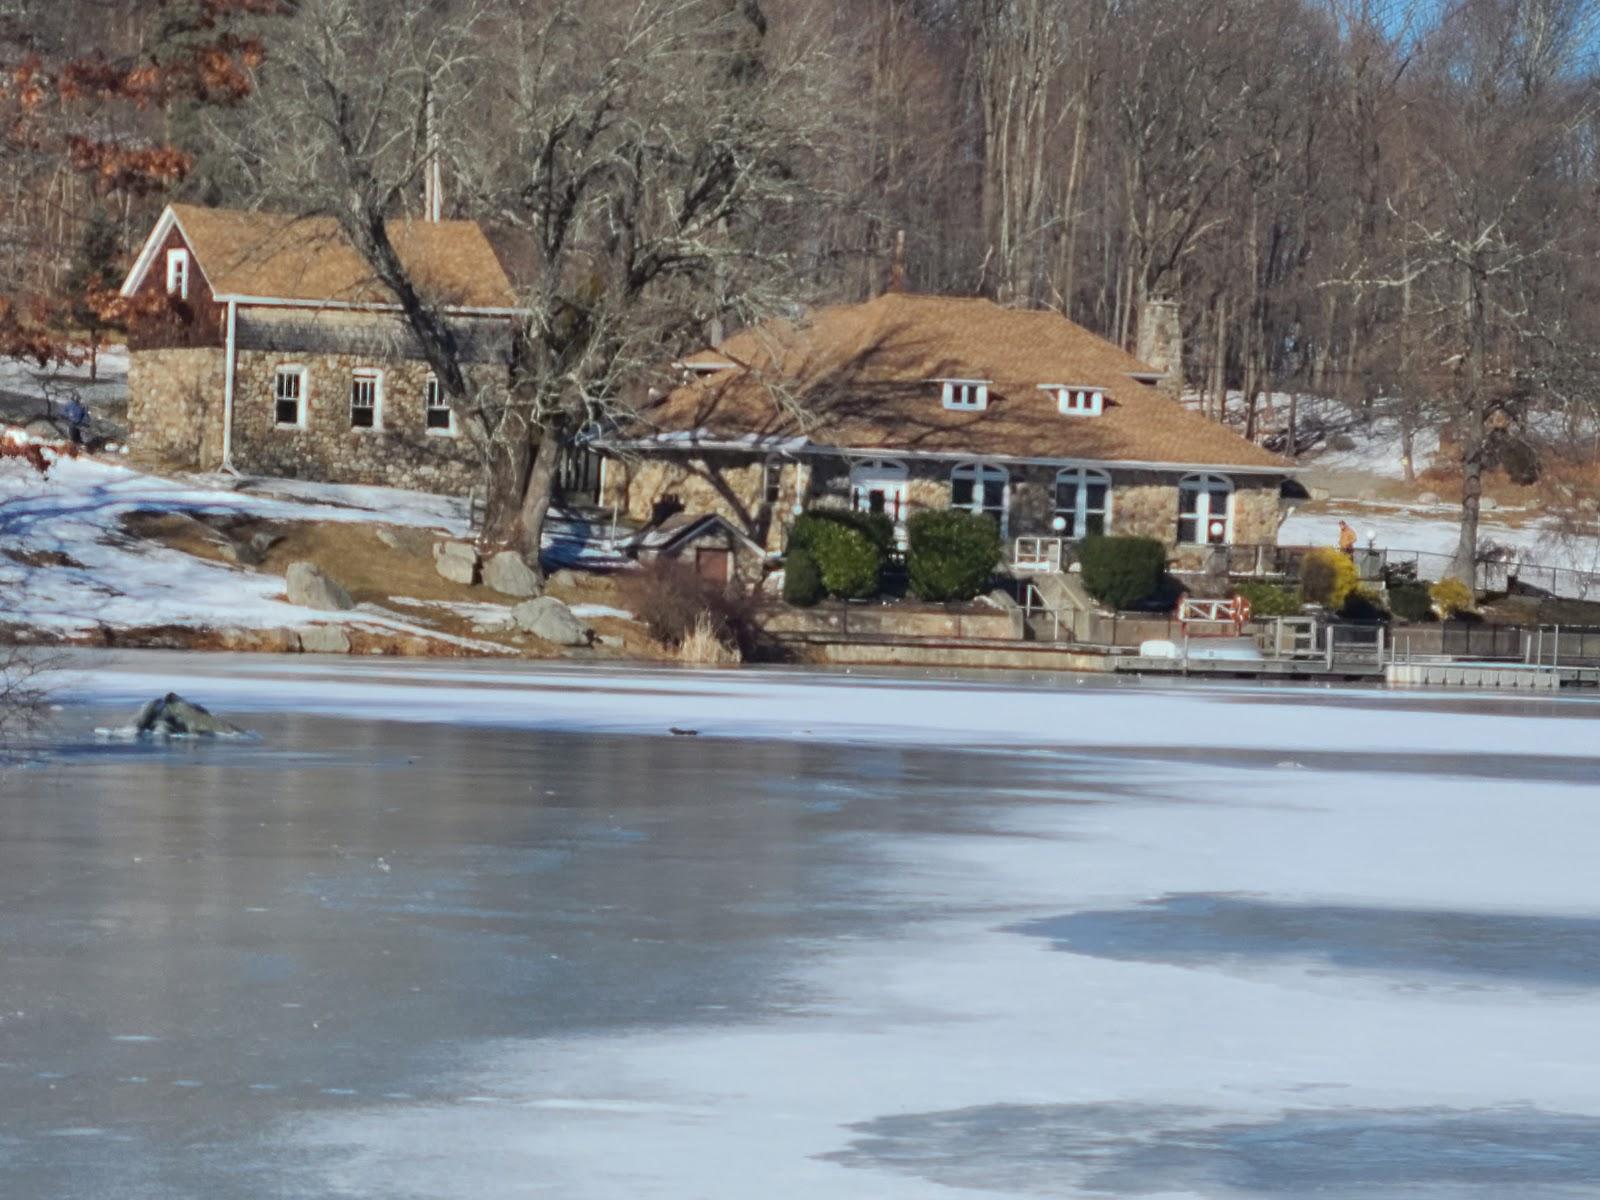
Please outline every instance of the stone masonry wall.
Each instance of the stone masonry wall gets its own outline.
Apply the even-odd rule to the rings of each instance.
[[[222,350],[213,348],[142,349],[130,355],[128,386],[129,449],[136,458],[153,465],[212,470],[222,465],[222,410],[225,356]]]
[[[721,515],[769,550],[782,550],[784,533],[798,503],[810,485],[811,467],[805,463],[776,458],[774,465],[779,474],[778,501],[768,504],[765,492],[766,458],[747,455],[709,453],[693,457],[665,457],[637,460],[606,458],[601,495],[602,507],[614,507],[628,519],[644,523],[678,510],[698,515],[710,513]]]
[[[234,463],[241,471],[284,477],[391,486],[449,494],[466,494],[478,480],[477,456],[470,441],[458,430],[454,437],[428,431],[425,424],[425,382],[430,372],[425,363],[414,361],[377,362],[352,355],[295,356],[278,353],[246,351],[238,353],[235,378]],[[351,379],[355,370],[382,369],[379,429],[352,428],[350,418]],[[302,427],[275,424],[275,377],[279,367],[305,368]],[[481,386],[493,386],[504,370],[489,366],[469,368],[469,377]]]

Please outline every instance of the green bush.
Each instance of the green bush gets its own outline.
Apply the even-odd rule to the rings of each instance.
[[[788,551],[791,555],[798,551],[810,555],[816,564],[824,588],[829,595],[845,599],[869,597],[877,593],[885,553],[852,517],[861,514],[842,514],[834,509],[803,513],[791,528]]]
[[[788,543],[790,548],[812,549],[814,537],[826,535],[827,525],[838,525],[861,532],[886,558],[895,547],[894,522],[886,515],[839,508],[820,508],[805,512],[797,518],[791,528]]]
[[[1393,613],[1402,620],[1413,622],[1422,622],[1434,619],[1433,603],[1427,584],[1418,582],[1414,578],[1407,582],[1391,583],[1388,588],[1389,605]]]
[[[1359,585],[1359,573],[1352,558],[1338,550],[1319,546],[1306,554],[1301,566],[1301,592],[1306,601],[1321,605],[1331,612],[1338,612],[1343,606],[1346,599]]]
[[[938,602],[971,600],[988,587],[1001,554],[999,533],[994,521],[989,517],[960,510],[938,510],[916,513],[908,522],[909,543],[907,557],[908,585],[912,593],[923,600]]]
[[[1339,611],[1340,616],[1350,620],[1363,621],[1380,621],[1387,620],[1390,614],[1383,604],[1377,593],[1367,588],[1358,586],[1347,595]]]
[[[1248,600],[1253,617],[1267,617],[1296,615],[1301,611],[1302,603],[1298,590],[1267,582],[1247,581],[1235,585],[1234,592]]]
[[[1078,552],[1084,586],[1099,601],[1114,609],[1123,610],[1158,595],[1162,587],[1167,558],[1166,546],[1155,539],[1125,536],[1089,536],[1079,543]]]
[[[812,607],[820,601],[825,593],[820,572],[815,558],[810,551],[803,549],[791,549],[785,558],[784,567],[783,599],[789,604],[800,607]]]

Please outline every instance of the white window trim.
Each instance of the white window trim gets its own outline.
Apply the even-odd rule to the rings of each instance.
[[[776,506],[782,501],[784,457],[777,455],[769,455],[763,461],[761,478],[762,504]],[[776,496],[769,496],[769,492],[774,490],[772,486],[776,480]]]
[[[453,404],[444,392],[435,375],[431,372],[425,377],[423,394],[424,404],[424,431],[428,436],[453,438],[458,436],[456,412]],[[429,390],[437,388],[444,408],[449,413],[449,423],[447,428],[435,428],[428,425],[428,414],[435,409],[429,403]]]
[[[959,463],[951,471],[949,477],[951,489],[949,508],[980,514],[992,511],[979,503],[972,506],[958,505],[954,502],[953,489],[956,479],[969,477],[974,481],[974,498],[981,498],[981,485],[984,479],[998,478],[1002,481],[999,528],[1002,537],[1008,536],[1011,483],[1011,472],[1004,467],[994,463],[975,461]]]
[[[1038,385],[1041,390],[1055,394],[1057,410],[1065,416],[1099,416],[1104,412],[1105,394],[1104,389],[1087,385],[1053,384]]]
[[[1179,521],[1180,529],[1184,516],[1183,494],[1190,492],[1197,495],[1195,530],[1199,540],[1178,544],[1204,546],[1233,544],[1236,488],[1230,476],[1208,472],[1187,475],[1179,481]],[[1224,526],[1223,540],[1219,543],[1210,542],[1208,535],[1209,527],[1219,518],[1210,508],[1214,493],[1206,485],[1220,482],[1226,489],[1222,519]]]
[[[272,402],[273,428],[280,430],[304,430],[308,424],[309,402],[309,370],[302,365],[290,363],[277,366],[274,371],[272,391]],[[300,386],[298,405],[298,420],[293,423],[282,423],[277,420],[277,408],[278,398],[277,384],[278,376],[292,374],[299,376]]]
[[[989,388],[991,381],[975,379],[951,379],[936,380],[942,387],[942,405],[945,409],[955,411],[983,411],[987,409]]]
[[[1057,472],[1052,501],[1054,515],[1060,516],[1067,512],[1059,504],[1060,490],[1062,483],[1074,478],[1076,483],[1075,507],[1071,510],[1079,520],[1096,511],[1102,511],[1104,531],[1108,536],[1113,530],[1114,489],[1111,476],[1108,472],[1092,468],[1068,467]],[[1091,483],[1104,483],[1106,490],[1103,510],[1094,510],[1087,507],[1088,488]],[[1062,533],[1069,539],[1078,540],[1089,535],[1075,531],[1071,534]]]
[[[347,408],[346,419],[351,422],[349,426],[350,432],[365,434],[382,432],[384,428],[385,382],[385,372],[380,369],[355,369],[350,374],[351,392],[347,397]],[[373,423],[370,428],[353,425],[353,386],[356,380],[371,379],[374,383]]]
[[[886,503],[886,513],[898,528],[903,525],[908,515],[909,488],[909,468],[901,461],[890,459],[867,459],[854,462],[851,467],[849,502],[852,510],[865,512],[870,511],[868,500],[872,491],[884,492]]]
[[[168,295],[176,294],[185,301],[189,298],[189,287],[191,264],[190,256],[187,248],[172,248],[167,251],[166,260],[166,290]]]

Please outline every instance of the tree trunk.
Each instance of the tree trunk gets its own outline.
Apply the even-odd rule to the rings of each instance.
[[[530,438],[526,436],[506,436],[507,430],[501,429],[501,436],[495,438],[487,448],[483,470],[485,509],[481,533],[484,543],[497,546],[511,544],[517,540],[521,508],[529,478],[533,452]],[[508,422],[516,418],[507,416]]]
[[[530,566],[542,575],[541,556],[543,528],[551,505],[562,441],[560,430],[548,427],[543,433],[533,460],[522,499],[517,527],[516,546]]]

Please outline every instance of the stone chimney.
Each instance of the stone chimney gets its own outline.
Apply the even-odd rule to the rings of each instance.
[[[1166,295],[1153,293],[1144,300],[1138,316],[1136,357],[1165,375],[1158,388],[1174,398],[1180,397],[1183,386],[1182,351],[1182,332],[1178,300]]]

